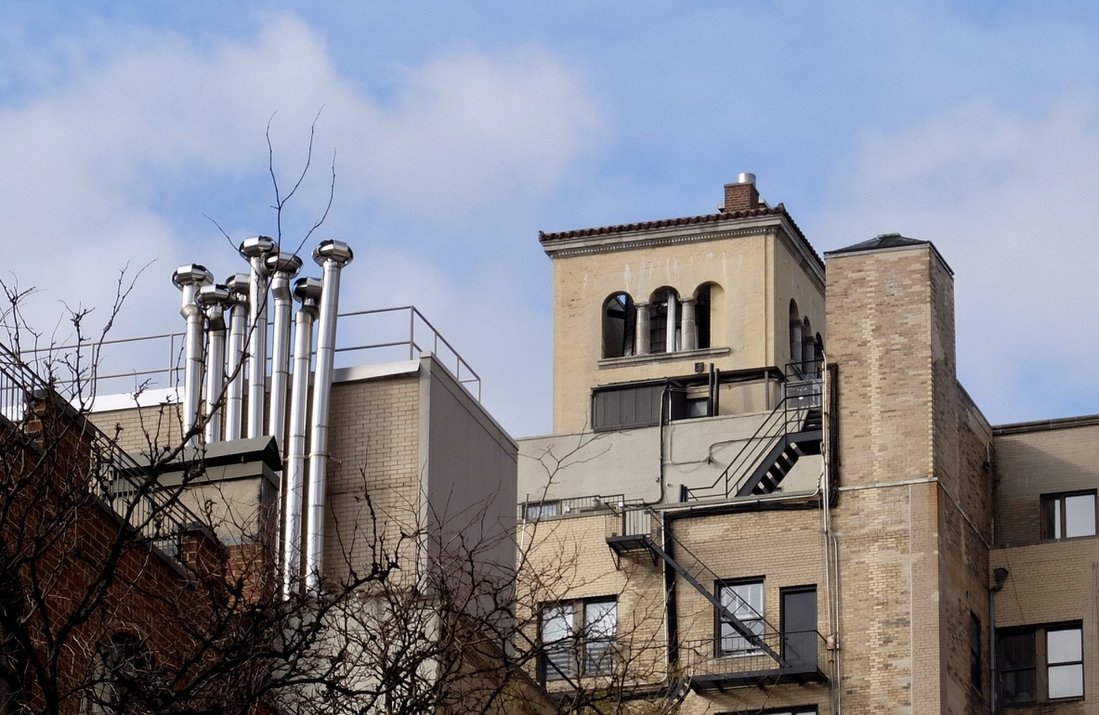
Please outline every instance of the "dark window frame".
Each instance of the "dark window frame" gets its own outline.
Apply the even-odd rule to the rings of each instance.
[[[611,674],[615,661],[614,657],[618,618],[617,610],[618,602],[617,596],[600,596],[581,599],[570,599],[541,603],[539,611],[539,645],[538,674],[540,682],[545,683],[580,677],[597,677]],[[567,635],[550,643],[546,643],[546,613],[557,610],[568,611]],[[594,627],[591,610],[600,604],[609,604],[613,620],[609,633],[601,632],[597,634],[588,630]],[[555,654],[567,654],[568,661],[554,661],[548,656],[551,652]]]
[[[1083,538],[1096,535],[1097,524],[1099,520],[1096,515],[1097,497],[1097,489],[1086,489],[1045,494],[1041,495],[1041,535],[1043,539],[1057,541],[1078,538]],[[1069,535],[1071,523],[1067,506],[1068,500],[1076,497],[1091,497],[1091,514],[1090,531],[1086,533],[1077,533]],[[1071,530],[1078,531],[1080,526],[1076,526]]]
[[[733,589],[739,586],[758,586],[760,590],[760,607],[758,611],[738,594],[737,598],[756,615],[750,619],[740,618],[746,625],[749,623],[758,624],[759,628],[757,635],[766,638],[766,590],[764,576],[743,578],[719,580],[715,584],[715,596],[724,604],[723,593],[725,589]],[[731,622],[723,617],[720,609],[715,609],[714,646],[715,656],[722,658],[759,656],[763,650],[750,644],[746,648],[725,647],[726,638],[723,633],[723,626],[728,625],[732,629]],[[731,644],[748,641],[734,630],[728,638]],[[734,616],[738,615],[735,608],[730,611]]]
[[[1022,626],[996,629],[996,649],[997,701],[1003,705],[1026,705],[1077,701],[1085,698],[1085,677],[1083,647],[1083,630],[1081,621],[1065,622]],[[1079,660],[1050,661],[1049,634],[1067,631],[1075,631],[1079,639]],[[1079,693],[1054,697],[1050,696],[1050,680],[1049,675],[1051,668],[1079,668]],[[1020,650],[1008,646],[1009,640],[1024,645],[1024,661],[1008,664],[1007,657],[1012,654],[1018,654]],[[1009,682],[1016,690],[1011,692],[1005,690],[1005,685]],[[1019,682],[1030,686],[1020,692]],[[1019,675],[1028,673],[1030,677],[1020,680]]]

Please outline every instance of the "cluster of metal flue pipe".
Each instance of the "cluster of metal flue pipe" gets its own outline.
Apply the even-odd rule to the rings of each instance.
[[[190,445],[267,436],[275,437],[283,458],[280,502],[281,564],[284,594],[304,583],[307,590],[318,587],[323,552],[324,514],[328,440],[329,401],[333,377],[340,271],[354,256],[348,244],[332,240],[322,241],[313,252],[313,259],[323,270],[322,278],[295,278],[303,265],[299,256],[281,252],[272,238],[257,236],[243,240],[238,251],[249,263],[249,274],[234,274],[223,284],[216,284],[205,266],[194,264],[178,267],[172,278],[182,295],[181,313],[186,321],[182,424],[184,436]],[[310,422],[307,417],[313,325],[317,324],[316,362]],[[274,312],[268,385],[268,318],[272,303]],[[290,350],[293,298],[299,303],[294,325],[293,370]],[[310,431],[310,455],[305,456],[306,430]],[[289,425],[285,421],[289,395]]]

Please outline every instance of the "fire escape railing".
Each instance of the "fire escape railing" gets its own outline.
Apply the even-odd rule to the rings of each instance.
[[[753,647],[773,660],[778,669],[786,665],[781,653],[773,647],[773,635],[780,632],[747,603],[741,602],[737,609],[750,611],[753,621],[763,624],[763,632],[759,633],[743,621],[723,603],[719,595],[702,582],[718,583],[720,579],[683,543],[663,527],[661,514],[645,504],[619,509],[612,509],[607,521],[608,528],[607,543],[618,553],[644,549],[662,561],[701,595],[713,606],[721,621],[729,624],[737,634]],[[694,567],[689,568],[670,554],[668,546],[673,553],[689,555]]]
[[[33,370],[5,345],[0,344],[0,413],[14,425],[25,427],[36,417],[35,410],[49,400],[54,400],[72,413],[67,417],[88,446],[88,489],[153,545],[174,556],[179,556],[178,539],[185,528],[202,521],[179,500],[180,490],[162,489],[152,476],[112,440],[72,407],[54,388],[55,381],[45,379]]]
[[[809,370],[803,370],[800,362],[787,365],[783,397],[736,453],[725,468],[711,484],[683,490],[687,500],[697,500],[719,496],[727,499],[738,493],[755,468],[773,449],[777,441],[788,435],[802,431],[811,410],[820,410],[823,391],[818,362]]]

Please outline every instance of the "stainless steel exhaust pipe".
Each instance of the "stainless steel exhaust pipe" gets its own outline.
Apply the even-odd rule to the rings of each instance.
[[[322,564],[324,532],[324,506],[328,449],[328,406],[333,373],[340,276],[341,269],[353,259],[353,252],[346,243],[326,239],[313,251],[313,258],[323,269],[323,289],[319,315],[317,364],[314,382],[307,508],[308,520],[305,551],[306,587],[315,591],[319,586]]]
[[[186,319],[184,387],[182,425],[183,435],[187,443],[193,445],[195,436],[191,433],[198,421],[200,402],[200,388],[203,371],[203,338],[204,316],[196,301],[200,287],[211,283],[212,279],[208,270],[203,266],[195,264],[178,267],[174,272],[172,279],[174,284],[182,292],[181,303],[181,315]]]
[[[231,294],[230,327],[227,367],[229,380],[226,386],[225,401],[226,405],[224,438],[228,441],[240,439],[242,431],[244,368],[243,363],[249,311],[248,298],[250,284],[248,275],[239,273],[230,277],[226,284]]]
[[[246,341],[248,346],[247,371],[248,379],[247,438],[262,437],[264,428],[264,411],[266,384],[268,295],[268,275],[265,259],[275,248],[274,240],[265,236],[256,236],[244,239],[238,252],[250,262],[250,316],[249,335]]]
[[[282,454],[286,456],[285,427],[285,417],[290,363],[290,339],[292,299],[290,281],[302,267],[302,260],[294,254],[273,253],[266,257],[266,268],[271,277],[271,292],[274,299],[274,323],[272,349],[272,361],[267,434],[274,437]]]
[[[290,402],[289,432],[284,473],[285,481],[285,501],[283,525],[283,594],[288,595],[300,584],[301,574],[302,510],[309,379],[312,354],[312,334],[322,290],[321,280],[314,278],[302,278],[294,283],[293,295],[301,304],[296,317],[294,343],[294,364]]]
[[[231,300],[230,290],[224,285],[205,285],[199,289],[197,301],[206,314],[208,342],[206,371],[205,408],[207,414],[205,432],[205,442],[210,443],[220,441],[222,433],[222,403],[225,379],[226,324],[223,313]]]

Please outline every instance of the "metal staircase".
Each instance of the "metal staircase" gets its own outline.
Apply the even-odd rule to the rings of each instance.
[[[765,495],[776,491],[802,455],[820,455],[823,436],[822,411],[823,382],[812,371],[807,377],[797,365],[787,366],[784,397],[748,439],[713,483],[702,487],[684,489],[686,500],[698,500],[719,497],[727,498]]]
[[[778,630],[764,619],[763,615],[753,611],[754,618],[764,624],[764,633],[759,633],[746,624],[724,605],[716,594],[703,584],[703,579],[712,583],[719,580],[718,576],[712,571],[683,544],[662,528],[660,515],[649,506],[637,505],[614,511],[608,518],[609,527],[606,541],[617,556],[632,554],[647,553],[660,560],[691,586],[713,606],[721,620],[730,624],[736,632],[756,649],[773,660],[779,670],[787,665],[782,656],[771,645]],[[690,555],[694,564],[693,568],[688,568],[670,554],[666,547]]]

